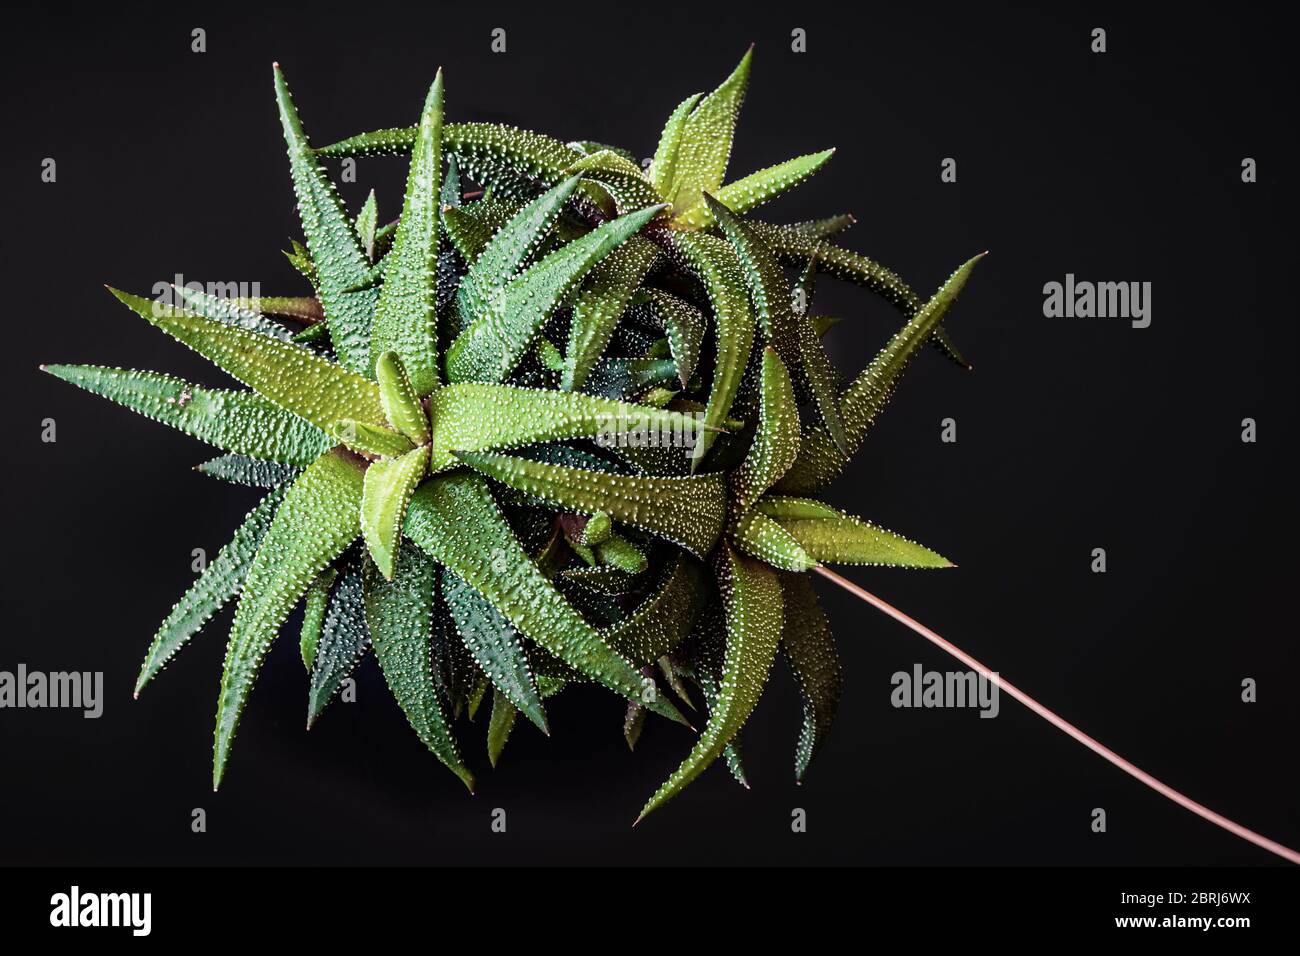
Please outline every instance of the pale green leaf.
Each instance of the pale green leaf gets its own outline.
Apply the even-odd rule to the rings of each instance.
[[[111,289],[116,297],[142,317],[203,356],[275,404],[329,433],[342,417],[380,425],[385,421],[377,385],[361,376],[328,361],[305,348],[178,310],[154,309],[155,302]]]
[[[335,443],[318,428],[253,393],[201,387],[161,373],[91,366],[49,365],[42,369],[61,379],[224,450],[248,456],[293,465],[308,465]]]
[[[317,575],[358,536],[363,476],[360,463],[346,453],[332,451],[319,458],[291,485],[253,561],[242,590],[225,657],[215,732],[213,786],[220,784],[243,709],[265,654],[283,621]]]
[[[461,452],[456,456],[480,473],[551,505],[584,514],[607,513],[614,520],[674,542],[701,557],[709,553],[722,530],[727,508],[725,478],[720,472],[682,477],[627,476],[558,465],[495,453]]]
[[[439,385],[435,309],[441,164],[441,134],[443,115],[443,83],[440,69],[428,93],[410,166],[402,212],[391,252],[385,259],[384,279],[377,305],[370,347],[372,363],[389,350],[398,353],[418,395],[428,395]]]
[[[427,472],[428,446],[422,446],[407,452],[400,457],[384,459],[370,464],[365,474],[361,507],[361,532],[372,557],[385,579],[392,580],[407,507],[416,487]]]

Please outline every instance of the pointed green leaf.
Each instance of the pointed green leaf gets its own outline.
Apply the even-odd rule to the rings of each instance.
[[[313,661],[308,700],[307,729],[311,727],[342,687],[370,646],[370,639],[365,619],[363,582],[360,561],[348,567],[331,596]]]
[[[428,415],[420,401],[416,390],[406,372],[404,365],[396,352],[388,351],[379,356],[376,367],[376,376],[385,417],[395,429],[416,444],[423,444],[429,442],[430,432]]]
[[[759,171],[718,189],[714,198],[736,214],[745,213],[765,203],[811,177],[833,156],[835,149],[828,150],[797,157]],[[705,205],[698,204],[673,219],[673,227],[681,229],[699,229],[714,224],[714,213]]]
[[[491,681],[497,692],[503,695],[545,733],[550,733],[534,676],[518,632],[503,615],[470,586],[455,575],[445,570],[441,578],[442,592],[465,646]]]
[[[332,589],[338,575],[337,570],[331,567],[324,570],[308,588],[304,598],[304,610],[300,634],[300,656],[308,675],[312,673]]]
[[[740,385],[754,337],[755,321],[736,254],[730,246],[714,237],[696,233],[675,233],[672,238],[673,247],[705,284],[714,312],[716,327],[717,357],[704,420],[705,426],[716,427],[727,417]],[[712,443],[712,435],[706,432],[702,438],[702,452],[706,452]],[[701,460],[702,453],[693,464]]]
[[[802,230],[808,225],[786,226],[752,221],[751,225],[785,263],[803,265],[815,252],[822,272],[869,289],[886,300],[906,316],[913,318],[924,303],[897,274],[863,255],[821,241],[820,237]],[[936,326],[931,333],[931,343],[942,353],[959,365],[970,367],[953,344],[942,326]]]
[[[441,134],[443,114],[443,80],[439,69],[427,97],[411,161],[402,213],[390,254],[386,257],[383,283],[376,310],[370,347],[372,360],[391,350],[399,355],[418,395],[427,395],[438,386],[435,304],[441,162]]]
[[[334,186],[314,155],[281,71],[277,64],[274,69],[275,88],[304,235],[315,266],[317,287],[335,349],[343,366],[356,374],[368,374],[371,367],[369,335],[377,297],[377,290],[365,288],[371,264]]]
[[[370,553],[385,579],[392,580],[407,507],[416,487],[426,473],[428,456],[427,445],[409,451],[400,457],[373,462],[366,470],[361,507],[361,531]]]
[[[287,342],[292,339],[292,333],[283,326],[266,318],[260,313],[241,305],[238,300],[215,296],[196,289],[172,286],[175,297],[196,314],[222,322],[226,324],[256,332]]]
[[[811,583],[805,575],[781,575],[784,604],[784,623],[781,640],[782,653],[794,676],[799,689],[803,712],[803,719],[795,753],[795,778],[802,783],[809,766],[828,736],[838,708],[843,681],[839,656],[826,619]]]
[[[622,214],[662,203],[663,199],[638,166],[619,154],[606,150],[587,155],[569,167],[568,172],[582,175],[586,179],[600,184],[614,200],[616,211]]]
[[[678,155],[687,121],[704,94],[693,94],[678,105],[670,116],[662,132],[650,170],[650,177],[653,185],[660,196],[671,201],[671,194],[676,176]]]
[[[500,292],[540,250],[579,183],[579,177],[572,176],[521,209],[510,221],[500,228],[475,259],[461,284],[461,307],[470,318],[478,318],[489,313],[492,301]]]
[[[278,629],[315,577],[358,536],[363,476],[359,462],[345,453],[331,450],[316,461],[290,487],[259,548],[243,586],[226,653],[215,733],[213,787],[219,786],[243,709],[262,661]]]
[[[792,305],[791,289],[775,255],[764,241],[743,221],[706,192],[704,206],[714,215],[733,249],[752,300],[759,327],[765,339],[774,346],[788,370],[798,370],[801,366],[795,316]]]
[[[54,376],[224,450],[292,465],[308,465],[335,443],[322,430],[253,393],[206,388],[160,373],[91,366],[50,365],[42,368]]]
[[[350,419],[343,419],[336,423],[333,432],[335,436],[352,450],[365,455],[388,458],[398,458],[408,453],[414,446],[409,439],[397,432],[382,426],[370,425]]]
[[[818,563],[808,552],[796,537],[775,520],[758,510],[750,510],[736,520],[731,531],[733,540],[739,549],[750,556],[778,568],[789,571],[801,572],[816,567]]]
[[[237,298],[229,300],[236,308],[266,316],[283,317],[310,324],[320,323],[324,316],[320,301],[313,296],[259,296],[251,298]]]
[[[520,546],[482,478],[467,473],[454,473],[429,479],[417,490],[408,513],[406,533],[414,542],[504,613],[518,631],[590,678],[632,700],[639,700],[642,688],[640,675],[628,662],[616,654],[557,591]],[[658,713],[681,722],[682,718],[670,702],[657,700],[648,704]]]
[[[441,388],[429,399],[432,428],[430,472],[435,473],[457,465],[453,451],[469,452],[515,448],[530,444],[587,437],[606,447],[624,443],[629,432],[640,430],[660,436],[673,445],[671,453],[685,456],[698,441],[700,423],[691,415],[582,394],[485,383],[464,383]]]
[[[658,248],[646,240],[634,236],[593,269],[577,298],[574,308],[561,387],[565,390],[581,389],[592,369],[609,344],[617,324],[633,295],[659,256]]]
[[[773,348],[768,347],[763,350],[760,378],[760,405],[759,420],[751,447],[740,467],[730,476],[735,507],[742,512],[751,505],[787,471],[797,456],[799,448],[799,412],[790,376]]]
[[[676,364],[680,383],[685,388],[692,377],[701,353],[702,345],[707,326],[707,320],[697,308],[684,300],[658,289],[646,289],[648,305],[661,322],[669,342],[671,355]]]
[[[759,503],[757,510],[776,517],[777,523],[797,541],[812,559],[819,562],[917,568],[941,568],[954,566],[946,558],[908,539],[863,520],[812,501],[771,496]],[[810,516],[789,517],[790,512],[806,514]]]
[[[850,214],[840,214],[840,215],[790,224],[782,227],[812,239],[820,239],[835,235],[847,229],[856,223],[856,218]]]
[[[888,401],[902,373],[919,347],[943,319],[962,290],[981,254],[969,260],[953,272],[929,301],[895,334],[881,351],[840,396],[847,445],[851,454],[856,454],[876,417]],[[778,487],[783,492],[805,492],[818,490],[841,473],[848,459],[840,452],[827,428],[817,426],[804,433],[799,457]]]
[[[519,711],[500,690],[495,690],[487,735],[487,746],[490,765],[495,768],[515,723]]]
[[[613,567],[632,575],[641,574],[648,566],[648,560],[644,552],[626,539],[614,533],[605,541],[595,546],[595,552],[601,564]]]
[[[202,473],[228,482],[252,487],[273,488],[286,483],[300,473],[300,469],[294,466],[233,453],[220,456],[200,464],[195,468]]]
[[[376,234],[378,227],[378,214],[376,193],[372,188],[355,221],[355,229],[368,259],[372,262],[376,260],[375,249]]]
[[[386,682],[411,726],[425,746],[473,792],[475,779],[464,763],[441,702],[431,668],[431,635],[434,624],[434,599],[437,582],[437,566],[420,550],[406,542],[402,547],[396,573],[391,582],[384,580],[372,563],[367,566],[365,580],[365,615],[374,649]]]
[[[655,589],[636,609],[604,632],[605,639],[621,654],[638,666],[646,665],[675,649],[687,637],[704,602],[706,591],[704,570],[698,562],[686,554],[679,553],[668,560],[661,572]]]
[[[443,180],[441,191],[441,205],[452,207],[459,207],[462,203],[462,188],[459,164],[454,154],[447,157],[447,170]]]
[[[736,120],[747,86],[752,56],[752,46],[730,76],[713,92],[699,102],[686,119],[676,157],[673,183],[666,197],[672,202],[675,213],[679,215],[700,203],[704,191],[713,192],[721,185],[730,155]]]
[[[222,548],[173,608],[158,630],[146,655],[135,685],[134,693],[137,698],[143,688],[211,617],[239,592],[259,546],[283,497],[283,492],[277,489],[268,494],[247,516],[229,543]]]
[[[765,685],[778,647],[783,618],[782,590],[775,572],[724,547],[717,556],[715,566],[725,609],[726,642],[720,692],[701,737],[682,764],[647,802],[638,819],[643,818],[679,793],[722,753],[749,717]]]
[[[795,324],[803,370],[824,426],[839,452],[847,458],[852,455],[852,447],[844,424],[836,372],[822,343],[810,320],[805,316],[795,316]]]
[[[640,737],[644,724],[647,711],[637,703],[629,702],[626,709],[623,726],[623,731],[629,750],[633,750]]]
[[[601,224],[586,235],[562,246],[515,278],[491,301],[487,313],[477,316],[452,345],[447,358],[447,372],[450,381],[501,381],[512,371],[551,312],[598,262],[642,228],[658,211],[659,207],[652,207]]]
[[[154,325],[203,356],[280,407],[330,433],[338,419],[349,418],[380,425],[385,421],[377,385],[332,363],[305,348],[177,310],[154,310],[152,301],[111,289],[118,299]]]
[[[546,463],[502,454],[460,452],[457,457],[471,467],[501,483],[555,506],[589,515],[602,510],[614,520],[670,540],[701,557],[707,555],[720,535],[726,515],[726,491],[724,475],[717,473],[680,477],[626,476]]]

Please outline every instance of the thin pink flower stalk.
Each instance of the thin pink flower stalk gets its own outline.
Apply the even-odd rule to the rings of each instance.
[[[1197,802],[1159,780],[1108,748],[1067,721],[938,634],[870,592],[823,566],[815,569],[828,579],[906,626],[978,673],[1041,717],[1118,768],[1173,802],[1244,840],[1248,841],[1295,864],[1300,864],[1300,853],[1241,825]]]

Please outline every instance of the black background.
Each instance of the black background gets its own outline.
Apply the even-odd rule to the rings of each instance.
[[[840,150],[822,174],[766,211],[781,222],[851,210],[860,220],[844,241],[895,268],[924,294],[973,253],[990,248],[949,323],[975,372],[924,353],[832,499],[951,555],[960,569],[932,574],[850,569],[848,575],[909,611],[1144,768],[1229,816],[1293,846],[1299,841],[1292,560],[1296,245],[1289,183],[1296,148],[1287,34],[1263,10],[1179,7],[1177,14],[976,5],[815,5],[780,14],[692,3],[682,9],[425,4],[416,12],[358,3],[305,11],[10,14],[3,88],[5,485],[8,522],[0,668],[104,671],[106,711],[96,722],[69,711],[0,711],[0,863],[475,863],[1270,864],[1275,859],[1167,803],[1003,697],[1001,717],[890,707],[893,671],[957,666],[918,638],[844,594],[821,587],[839,639],[848,681],[838,726],[802,788],[791,781],[799,702],[780,670],[745,733],[753,791],[742,791],[719,766],[634,831],[636,810],[689,749],[689,735],[660,720],[630,755],[620,735],[621,705],[607,694],[578,688],[551,702],[551,739],[521,725],[494,773],[481,749],[486,718],[461,732],[482,781],[474,798],[420,746],[368,660],[355,705],[336,705],[304,736],[306,683],[293,638],[276,644],[253,695],[222,792],[209,792],[211,728],[228,612],[215,620],[136,703],[130,688],[151,633],[191,579],[191,548],[218,549],[255,496],[191,472],[206,447],[36,372],[38,362],[85,362],[166,370],[218,384],[224,377],[110,300],[102,282],[143,294],[178,272],[198,281],[260,281],[264,295],[304,290],[279,250],[299,234],[271,87],[270,61],[282,63],[314,143],[414,121],[436,66],[445,67],[449,118],[516,122],[566,139],[593,138],[650,153],[666,114],[688,93],[713,88],[755,40],[754,74],[731,164],[732,176],[832,144]],[[1153,282],[1153,325],[1136,331],[1121,319],[1044,319],[1042,285],[1070,272],[1084,279]],[[830,339],[841,368],[861,368],[899,320],[869,293],[822,280],[817,308],[845,317]],[[342,192],[354,209],[375,184],[384,220],[398,212],[404,162],[374,158]],[[1108,29],[1109,53],[1088,52],[1092,27]],[[1239,441],[1242,417],[1259,419],[1259,443]],[[959,443],[939,442],[941,418],[957,418]],[[1240,182],[1242,157],[1259,160],[1259,183]],[[960,182],[941,184],[939,163],[956,157]],[[808,833],[790,833],[791,808],[808,810]],[[1109,572],[1089,572],[1092,548],[1107,548]],[[808,30],[808,53],[789,52],[794,26]],[[489,32],[505,27],[509,52],[492,55]],[[1259,702],[1240,702],[1242,678],[1259,681]],[[1107,809],[1109,832],[1090,832],[1092,808]],[[207,809],[208,833],[190,832],[192,808]],[[508,833],[489,832],[494,807],[507,809]],[[207,29],[207,53],[189,52],[194,26]],[[57,183],[40,182],[42,158],[57,159]],[[45,417],[57,419],[57,444],[39,441]]]

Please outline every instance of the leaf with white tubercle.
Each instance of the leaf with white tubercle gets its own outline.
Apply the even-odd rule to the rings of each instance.
[[[797,538],[775,520],[757,509],[752,509],[736,518],[730,529],[731,538],[737,548],[750,556],[782,570],[797,572],[810,570],[818,565],[818,561],[810,555]]]
[[[671,192],[676,176],[677,160],[686,123],[699,101],[703,97],[702,93],[689,96],[676,107],[666,123],[661,135],[649,172],[649,177],[658,194],[663,198],[671,200]]]
[[[828,149],[819,152],[798,157],[753,173],[732,183],[717,188],[715,199],[736,214],[746,213],[806,180],[818,171],[834,155],[835,149]],[[715,217],[713,211],[705,205],[697,205],[673,218],[672,225],[680,229],[701,229],[712,225]]]
[[[426,474],[429,451],[427,446],[421,446],[394,458],[387,458],[370,464],[365,475],[361,508],[361,531],[372,558],[385,578],[392,580],[407,507],[416,487]]]
[[[370,346],[373,361],[389,351],[400,355],[416,393],[421,396],[431,393],[439,385],[435,309],[441,165],[441,132],[443,116],[443,79],[439,69],[428,93],[410,166],[403,208],[390,254],[386,257],[382,286],[376,308]]]
[[[306,469],[287,492],[257,552],[244,583],[229,640],[222,677],[215,731],[213,778],[214,789],[221,783],[240,718],[261,664],[278,629],[315,577],[358,536],[363,470],[359,462],[344,453],[331,450]]]
[[[763,690],[778,648],[782,624],[783,597],[779,581],[774,571],[723,546],[715,557],[715,570],[725,609],[726,641],[720,691],[701,736],[682,764],[655,793],[640,812],[638,822],[679,793],[718,757],[747,720]]]
[[[199,577],[176,604],[155,635],[135,683],[134,694],[137,698],[144,687],[204,625],[208,620],[239,592],[260,544],[283,497],[283,492],[277,489],[268,494],[247,516],[232,538],[206,566]]]
[[[444,570],[441,577],[441,589],[463,643],[497,690],[544,733],[550,734],[539,691],[519,633],[505,616],[474,589],[449,571]]]
[[[672,204],[677,215],[687,212],[702,201],[702,192],[715,190],[722,184],[730,154],[736,121],[748,82],[752,53],[752,46],[729,77],[714,91],[699,101],[686,118],[683,125],[673,167],[673,180],[664,195]]]
[[[456,457],[475,470],[499,482],[552,505],[585,514],[604,512],[617,521],[669,540],[702,557],[708,554],[721,533],[726,515],[726,480],[720,472],[682,477],[628,476],[587,470],[488,452],[458,452]]]
[[[803,719],[796,747],[795,762],[795,781],[802,782],[813,759],[827,738],[837,712],[843,684],[842,668],[828,622],[811,584],[805,575],[784,574],[780,576],[783,591],[784,623],[781,638],[781,651],[798,684],[803,712]]]
[[[799,448],[799,412],[790,376],[774,349],[769,346],[763,350],[759,382],[760,404],[759,419],[752,444],[745,458],[730,478],[733,505],[738,512],[743,512],[784,475],[797,456]]]
[[[370,457],[395,459],[405,455],[415,446],[406,436],[383,426],[372,425],[352,419],[341,419],[335,425],[333,433],[338,440],[357,453]]]
[[[115,296],[138,314],[282,408],[330,433],[341,418],[353,418],[373,425],[385,422],[378,387],[372,382],[300,346],[177,310],[155,310],[152,301],[111,289]]]
[[[551,136],[506,125],[484,122],[444,124],[442,143],[444,151],[455,157],[461,173],[477,183],[493,188],[499,196],[529,196],[535,194],[538,185],[549,188],[566,178],[568,168],[581,159],[583,154]],[[417,127],[405,127],[365,133],[316,149],[316,156],[332,158],[399,155],[410,152],[417,138]],[[597,195],[584,186],[583,191],[594,201]]]
[[[634,236],[608,256],[592,270],[579,293],[574,306],[561,386],[565,390],[581,389],[592,369],[609,344],[617,324],[636,290],[659,257],[658,248],[648,241]]]
[[[679,439],[697,441],[702,428],[695,416],[578,393],[487,383],[463,383],[442,387],[429,399],[432,426],[430,472],[434,474],[457,465],[455,451],[470,452],[517,448],[535,443],[594,437],[599,443],[616,443],[631,430],[640,428]]]
[[[552,311],[571,293],[586,274],[601,260],[638,231],[659,211],[660,207],[651,207],[603,223],[585,235],[560,247],[510,281],[490,303],[487,314],[477,316],[452,344],[447,357],[447,374],[450,381],[503,381],[515,367]]]
[[[714,312],[717,357],[704,419],[705,426],[717,427],[728,417],[743,376],[755,334],[755,321],[738,259],[731,246],[715,237],[697,233],[672,233],[668,241],[671,248],[704,283]],[[705,453],[711,445],[713,436],[706,432],[702,439]],[[698,456],[692,463],[693,468],[702,459]]]
[[[467,315],[476,319],[488,313],[491,301],[521,270],[525,263],[531,260],[541,248],[580,181],[578,177],[572,176],[527,205],[497,231],[475,259],[460,286],[461,307]]]
[[[805,492],[818,490],[841,473],[851,455],[857,453],[876,417],[889,400],[901,375],[920,346],[945,317],[955,302],[976,265],[985,254],[981,253],[959,266],[931,298],[889,341],[873,360],[840,395],[839,400],[849,456],[841,452],[832,436],[823,425],[806,430],[801,445],[800,455],[778,487],[784,492]]]
[[[646,306],[662,326],[668,338],[671,354],[676,364],[681,385],[685,388],[692,377],[701,354],[702,346],[708,322],[703,313],[689,302],[660,289],[649,288],[644,290]]]
[[[592,679],[631,700],[639,700],[642,686],[639,673],[617,654],[556,590],[519,544],[482,478],[462,472],[431,478],[419,487],[408,511],[405,533],[410,539],[494,605],[519,632]],[[665,717],[686,723],[671,702],[656,701],[650,707]]]
[[[924,304],[915,293],[896,273],[865,256],[823,241],[821,237],[795,227],[753,221],[749,224],[772,248],[783,262],[803,266],[815,254],[822,272],[867,288],[883,298],[906,316],[913,317]],[[969,364],[953,344],[942,326],[936,326],[931,333],[932,344],[956,364],[969,368]]]
[[[308,465],[335,443],[322,430],[253,393],[202,387],[162,373],[92,366],[49,365],[41,367],[49,374],[227,451],[294,465]]]
[[[395,576],[390,582],[381,576],[373,564],[367,566],[365,579],[365,617],[375,654],[386,682],[411,726],[425,746],[473,792],[474,776],[465,765],[450,727],[430,668],[435,593],[438,579],[437,568],[432,560],[408,542],[402,546]]]
[[[770,495],[757,502],[756,510],[772,519],[797,542],[812,559],[817,562],[916,568],[945,568],[955,566],[947,558],[907,538],[814,500],[774,495]]]
[[[306,727],[310,730],[370,648],[370,637],[365,618],[364,603],[363,565],[357,562],[348,565],[330,596],[310,674]]]
[[[585,156],[568,168],[568,172],[599,183],[609,194],[614,201],[617,213],[622,214],[662,203],[663,198],[638,167],[627,159],[609,150],[605,150]]]
[[[327,567],[309,587],[304,597],[304,607],[299,639],[300,657],[308,676],[312,673],[321,634],[332,588],[338,577],[338,570],[333,567]]]
[[[174,296],[182,301],[195,314],[220,321],[226,324],[256,332],[287,342],[291,340],[293,334],[279,323],[269,320],[261,313],[245,307],[238,300],[216,296],[192,288],[172,286]]]
[[[431,435],[428,416],[398,354],[391,350],[380,355],[376,364],[376,379],[385,416],[392,427],[418,445],[427,443]]]
[[[304,233],[315,269],[318,290],[334,346],[344,367],[359,374],[367,374],[371,368],[370,329],[378,291],[367,287],[371,264],[334,186],[314,155],[279,66],[273,66],[277,102],[290,160],[290,168]]]
[[[356,218],[354,226],[359,239],[368,259],[372,262],[376,259],[375,248],[378,225],[378,212],[376,191],[372,188]]]
[[[275,461],[259,459],[236,453],[228,453],[199,464],[195,470],[212,477],[232,483],[252,487],[273,488],[288,482],[300,473],[300,468]],[[327,449],[323,446],[318,454]]]
[[[649,664],[678,647],[690,632],[706,594],[705,573],[701,564],[687,554],[678,553],[661,573],[654,590],[626,617],[603,632],[605,640],[621,654],[638,666]]]
[[[734,252],[750,294],[759,328],[767,342],[773,346],[789,371],[798,371],[802,365],[798,347],[797,317],[793,311],[790,285],[782,272],[775,255],[749,225],[706,192],[704,207],[715,216]]]

